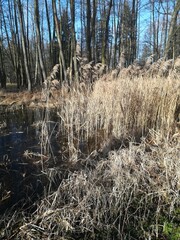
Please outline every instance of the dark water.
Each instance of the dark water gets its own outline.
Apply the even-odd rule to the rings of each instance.
[[[41,130],[42,122],[45,118],[45,114],[47,114],[46,109],[28,109],[24,108],[19,110],[8,110],[1,108],[0,111],[0,161],[6,158],[11,160],[15,160],[21,157],[26,150],[37,153],[37,152],[41,153],[41,148],[42,146],[40,141],[41,139]],[[52,127],[55,136],[58,125],[56,121],[57,120],[56,113],[52,112],[48,114],[49,128],[50,132]],[[53,144],[55,152],[56,150],[57,152],[58,144]],[[52,141],[56,141],[53,138]]]
[[[55,112],[48,112],[43,109],[23,109],[12,111],[2,108],[0,110],[0,215],[2,214],[10,208],[17,205],[24,208],[28,207],[34,209],[33,204],[43,193],[45,186],[49,184],[46,175],[42,171],[43,163],[37,164],[41,159],[42,147],[42,121],[47,128],[47,132],[50,137],[49,138],[48,144],[52,143],[51,148],[51,154],[53,151],[54,156],[59,152],[59,145],[56,136],[58,132],[57,116],[56,116]],[[23,154],[27,151],[36,154],[29,158]],[[51,161],[50,153],[47,158],[48,160],[48,166],[54,164],[54,160]]]

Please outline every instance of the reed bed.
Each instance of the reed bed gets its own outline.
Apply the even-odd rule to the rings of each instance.
[[[180,92],[180,86],[179,79],[172,79],[156,78],[152,79],[146,78],[136,78],[132,80],[128,79],[119,79],[106,81],[100,80],[94,83],[93,90],[79,91],[69,93],[68,97],[60,100],[59,114],[61,121],[61,132],[65,132],[68,137],[68,141],[71,148],[77,150],[80,144],[86,142],[90,146],[93,141],[94,143],[93,147],[88,151],[89,155],[94,149],[98,150],[106,141],[112,138],[122,139],[128,139],[133,141],[140,142],[142,137],[147,137],[151,129],[158,131],[162,138],[171,139],[171,138],[175,132],[175,124],[177,120],[178,108],[180,104],[180,100],[179,96]]]
[[[34,213],[26,216],[21,212],[15,214],[21,219],[15,232],[10,223],[14,220],[13,225],[17,224],[17,217],[9,218],[0,222],[4,227],[9,240],[13,231],[17,239],[116,239],[124,240],[143,239],[180,239],[180,231],[179,227],[180,215],[180,132],[179,127],[180,83],[178,78],[156,78],[112,79],[108,75],[91,85],[82,83],[70,88],[63,86],[60,92],[55,92],[57,112],[59,119],[59,131],[56,138],[65,146],[63,153],[64,157],[62,162],[56,167],[46,168],[43,164],[43,172],[49,181],[44,188],[44,194],[36,203],[36,209]]]

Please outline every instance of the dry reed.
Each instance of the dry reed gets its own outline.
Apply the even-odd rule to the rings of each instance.
[[[65,239],[151,239],[160,238],[163,233],[163,227],[166,223],[167,219],[173,220],[176,211],[180,204],[179,200],[180,174],[179,149],[180,145],[176,143],[169,143],[160,139],[158,133],[156,133],[156,142],[161,143],[161,147],[150,146],[151,151],[146,151],[145,143],[141,143],[138,147],[131,143],[129,148],[110,152],[108,158],[99,158],[95,161],[92,159],[85,159],[94,163],[89,168],[86,164],[77,171],[70,171],[67,177],[61,181],[56,191],[48,195],[41,203],[36,213],[30,222],[21,227],[21,237],[27,238],[27,236],[39,236],[38,240],[48,235],[48,239],[56,239],[61,236]]]
[[[179,219],[178,213],[180,208],[179,196],[180,182],[180,139],[178,134],[175,139],[176,116],[178,116],[180,87],[179,79],[163,78],[150,79],[146,78],[122,79],[111,80],[107,74],[106,80],[100,80],[94,83],[93,89],[88,86],[82,84],[70,89],[62,88],[57,104],[60,125],[59,132],[59,138],[66,136],[66,169],[62,165],[57,168],[43,169],[49,179],[49,183],[46,187],[44,197],[38,203],[37,209],[34,214],[21,222],[20,231],[16,236],[20,239],[119,239],[123,240],[144,239],[168,239],[169,234],[166,230],[168,223],[180,238],[177,226]],[[128,145],[124,145],[122,141],[128,141]]]
[[[70,149],[76,149],[80,146],[76,143],[87,142],[93,139],[96,144],[90,151],[100,147],[100,143],[112,137],[120,139],[129,139],[140,142],[142,137],[144,137],[148,135],[150,128],[160,132],[162,138],[170,139],[175,131],[175,117],[177,108],[180,104],[179,100],[180,88],[179,79],[170,79],[158,78],[154,79],[142,78],[136,78],[132,80],[126,79],[120,79],[109,81],[100,80],[95,83],[92,91],[78,92],[80,91],[73,91],[65,98],[60,100],[60,106],[59,113],[62,123],[62,132],[68,135],[68,141],[70,145]]]

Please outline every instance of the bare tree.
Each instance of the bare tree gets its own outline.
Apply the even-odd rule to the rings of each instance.
[[[53,46],[52,39],[51,29],[50,18],[49,14],[50,15],[49,13],[48,4],[47,0],[45,0],[46,17],[47,19],[48,32],[49,40],[49,54],[50,68],[52,67],[53,63],[53,58],[52,53],[53,55],[53,48],[52,50]]]
[[[89,0],[86,1],[87,6],[86,13],[87,11],[86,16],[87,20],[86,31],[86,38],[87,50],[88,60],[90,63],[91,59],[91,1]]]
[[[96,43],[96,23],[97,7],[97,0],[93,0],[93,6],[92,8],[93,10],[91,22],[91,35],[92,45],[91,49],[92,49],[91,55],[93,59],[96,63],[96,49],[95,51],[96,45],[95,47]]]
[[[165,50],[164,55],[165,59],[168,59],[173,57],[174,55],[172,47],[173,47],[173,41],[175,40],[175,36],[176,32],[175,34],[176,25],[178,14],[180,10],[180,0],[177,0],[176,4],[174,8],[174,10],[172,14],[170,25],[168,36],[168,40],[167,41]],[[171,50],[171,54],[170,52]]]
[[[76,45],[75,28],[75,5],[74,0],[70,0],[71,17],[71,73],[73,69],[74,73],[75,79],[77,82],[78,78],[78,71],[77,66],[76,49]],[[72,78],[72,73],[71,75],[71,80]]]
[[[132,15],[130,31],[130,57],[129,62],[132,63],[133,63],[133,62],[136,58],[136,52],[137,46],[136,42],[137,38],[137,20],[138,2],[137,0],[133,0],[132,3]]]
[[[28,84],[28,91],[31,91],[32,87],[29,69],[28,61],[27,50],[27,46],[26,48],[27,44],[26,42],[25,31],[23,17],[23,13],[21,0],[16,0],[18,11],[20,27],[21,35],[22,46],[24,59],[24,63],[25,67],[27,80]]]
[[[59,22],[57,14],[56,1],[54,0],[52,0],[53,11],[55,22],[56,32],[58,41],[59,49],[59,56],[60,72],[60,78],[62,82],[63,78],[66,82],[66,67],[65,63],[64,58],[62,47],[61,35],[60,33]]]
[[[103,28],[104,32],[103,36],[102,49],[102,55],[101,59],[103,64],[106,64],[107,60],[106,58],[107,48],[108,42],[109,26],[109,22],[112,5],[112,2],[114,1],[110,0],[107,5],[108,6],[107,10],[104,5],[104,16],[102,20],[103,22]]]
[[[44,82],[46,79],[46,74],[45,67],[43,59],[41,44],[40,26],[40,22],[39,9],[39,2],[38,0],[34,0],[34,15],[36,30],[37,47],[38,53],[38,57],[42,73],[43,79]]]

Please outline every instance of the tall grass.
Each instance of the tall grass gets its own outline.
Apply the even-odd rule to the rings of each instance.
[[[93,85],[93,90],[85,85],[79,85],[69,91],[63,88],[58,103],[58,114],[60,118],[60,126],[59,137],[66,141],[66,148],[64,152],[68,163],[65,168],[61,166],[48,172],[51,182],[57,181],[57,175],[60,181],[55,192],[49,187],[48,192],[39,206],[33,219],[21,227],[20,237],[26,237],[33,234],[55,240],[59,235],[64,239],[153,239],[167,238],[172,235],[175,239],[179,239],[180,233],[178,226],[180,204],[179,200],[180,174],[179,136],[174,139],[177,112],[180,104],[179,99],[180,90],[179,79],[165,79],[161,78],[151,79],[143,78],[110,80],[107,75],[106,80],[99,80]]]
[[[144,137],[148,135],[150,129],[158,131],[162,138],[170,139],[174,133],[175,125],[175,118],[177,107],[180,103],[179,97],[180,89],[179,79],[168,79],[158,78],[154,79],[142,78],[136,78],[132,80],[126,79],[120,79],[109,81],[104,81],[100,80],[95,83],[92,91],[87,90],[83,92],[78,91],[69,93],[68,97],[60,100],[60,104],[59,115],[62,121],[62,131],[66,132],[71,149],[76,148],[81,144],[87,142],[90,148],[92,141],[96,144],[91,148],[89,153],[95,149],[100,148],[103,142],[110,138],[114,137],[118,139],[130,139],[139,142],[141,141],[141,137]],[[79,140],[79,145],[77,143]]]
[[[53,92],[53,102],[56,97],[56,105],[59,118],[59,140],[63,146],[61,154],[64,155],[64,161],[59,166],[43,170],[50,182],[45,188],[44,195],[38,203],[36,211],[21,222],[20,230],[16,235],[18,239],[118,239],[123,240],[144,239],[180,239],[180,233],[179,226],[180,198],[179,194],[180,186],[180,137],[176,130],[176,124],[180,103],[180,83],[178,78],[174,79],[170,77],[166,79],[162,78],[150,79],[146,78],[120,79],[112,80],[107,74],[106,81],[102,79],[94,83],[93,87],[83,84],[78,84],[70,89],[64,85],[60,92]]]

